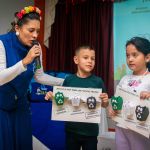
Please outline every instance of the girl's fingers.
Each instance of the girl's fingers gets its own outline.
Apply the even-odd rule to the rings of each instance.
[[[140,93],[140,99],[149,99],[150,97],[150,92],[148,92],[144,91]]]

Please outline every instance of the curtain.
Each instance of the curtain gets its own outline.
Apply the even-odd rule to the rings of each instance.
[[[90,45],[95,47],[96,53],[96,64],[94,72],[96,75],[101,77],[104,81],[109,94],[112,96],[114,87],[113,80],[114,82],[113,73],[113,47],[112,43],[113,39],[112,31],[113,27],[113,2],[104,2],[97,0],[87,0],[83,3],[78,4],[70,6],[68,13],[66,13],[66,5],[65,0],[59,0],[56,6],[55,22],[52,26],[51,31],[51,36],[49,39],[49,47],[47,50],[47,70],[62,71],[74,73],[76,72],[76,68],[73,61],[74,51],[78,46],[83,45]]]
[[[44,20],[45,18],[44,29],[44,43],[46,47],[49,47],[49,38],[51,34],[51,27],[54,22],[55,14],[55,5],[57,4],[58,0],[45,0],[45,16]]]

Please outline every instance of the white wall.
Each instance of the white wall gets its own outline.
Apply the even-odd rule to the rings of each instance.
[[[13,21],[14,17],[14,13],[21,10],[23,8],[27,6],[32,5],[34,4],[34,0],[0,0],[0,34],[6,33],[7,31],[11,29],[11,22]]]

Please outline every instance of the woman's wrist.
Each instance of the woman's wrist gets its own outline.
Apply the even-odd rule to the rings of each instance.
[[[24,58],[22,61],[23,66],[26,67],[28,63],[27,62]]]

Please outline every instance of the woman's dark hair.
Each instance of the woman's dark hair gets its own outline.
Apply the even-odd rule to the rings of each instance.
[[[9,31],[13,31],[14,33],[15,29],[15,25],[18,25],[20,27],[25,24],[29,22],[31,20],[39,20],[40,22],[40,17],[39,13],[35,12],[31,12],[24,15],[23,16],[21,19],[17,19],[19,18],[16,16],[18,12],[16,12],[15,15],[15,20],[11,23],[12,27],[13,28]]]
[[[149,54],[150,54],[150,41],[148,39],[140,37],[135,37],[131,38],[128,42],[127,40],[126,47],[131,44],[135,46],[138,51],[142,53],[146,56]],[[147,66],[150,72],[150,61],[149,63],[148,61]]]

